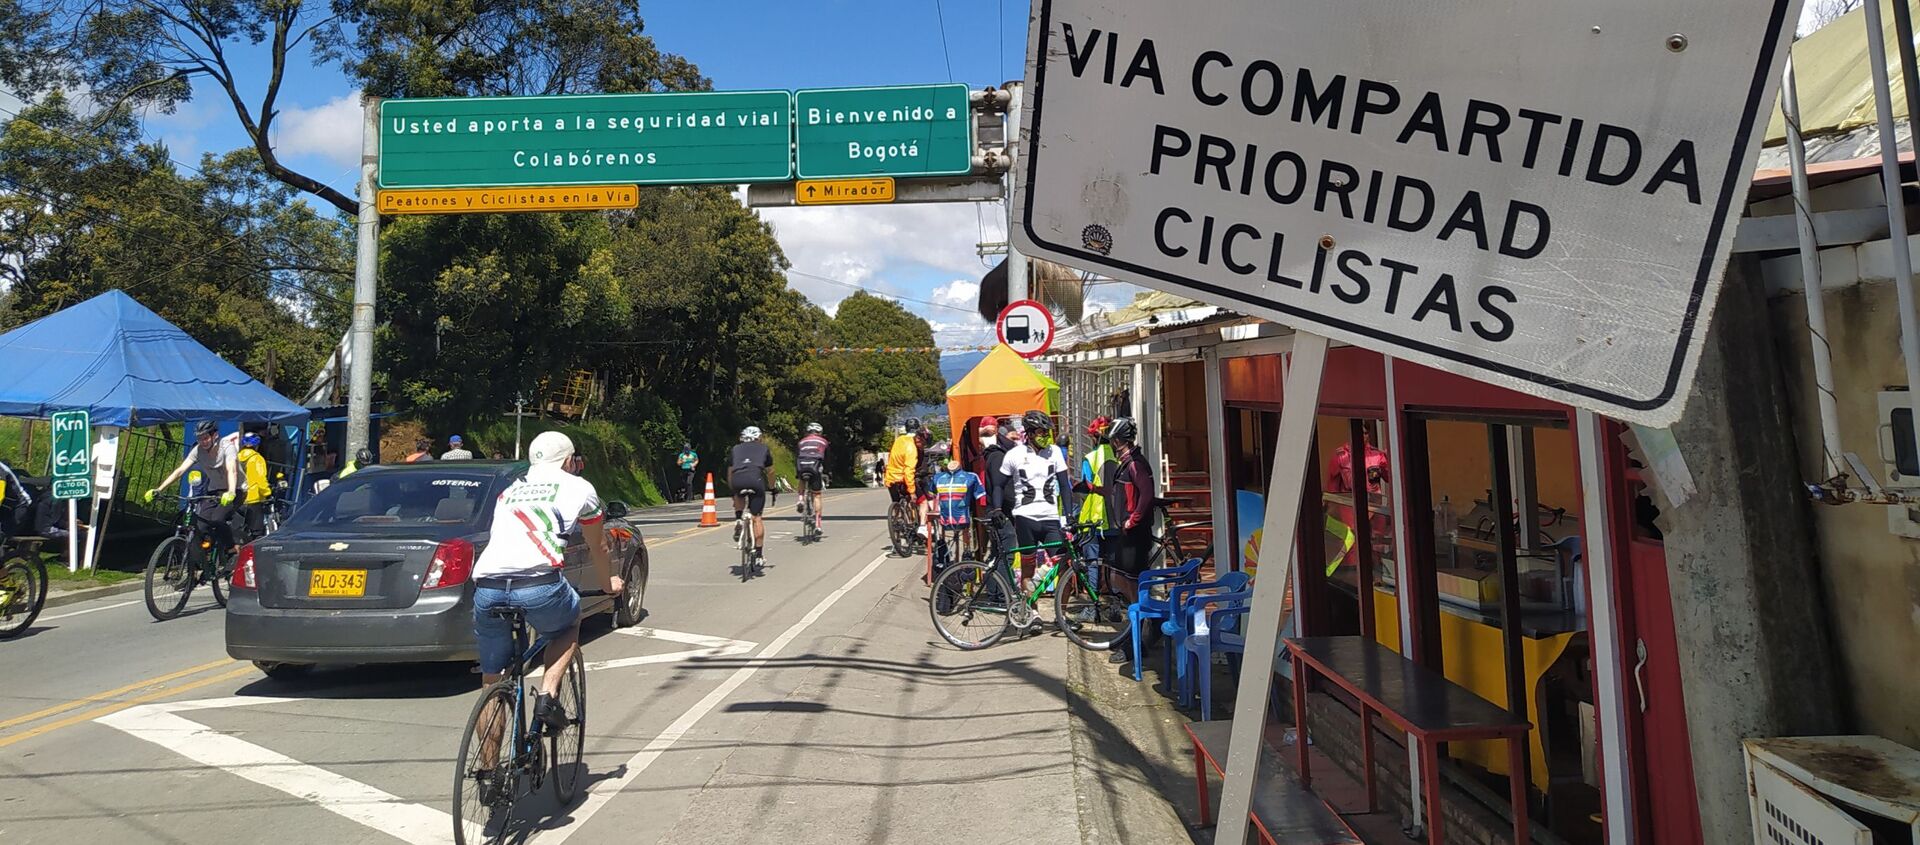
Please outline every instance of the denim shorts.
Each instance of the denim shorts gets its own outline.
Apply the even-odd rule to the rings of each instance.
[[[513,657],[512,629],[507,620],[492,616],[488,611],[497,606],[515,606],[523,610],[527,624],[541,636],[550,638],[571,631],[578,621],[580,599],[571,584],[563,579],[553,583],[505,590],[476,587],[474,595],[474,625],[481,671],[487,674],[503,673]]]

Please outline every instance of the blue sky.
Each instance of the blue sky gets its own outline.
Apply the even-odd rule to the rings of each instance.
[[[689,57],[721,89],[796,88],[958,82],[979,88],[1017,78],[1024,72],[1027,2],[995,0],[716,0],[709,2],[642,3],[647,31],[662,49]],[[905,305],[935,323],[943,345],[983,343],[991,331],[973,312],[978,278],[989,268],[975,252],[976,242],[1004,240],[1005,206],[995,203],[764,210],[795,267],[790,284],[829,309],[858,286],[900,297]],[[359,142],[357,91],[335,67],[290,68],[275,140],[278,152],[296,169],[351,193],[355,179]],[[204,87],[174,114],[149,114],[146,131],[168,143],[176,160],[194,162],[202,152],[228,150],[245,143],[223,95]],[[1109,305],[1132,293],[1120,285],[1094,288]],[[244,57],[263,79],[263,54]],[[944,50],[940,12],[945,18]]]

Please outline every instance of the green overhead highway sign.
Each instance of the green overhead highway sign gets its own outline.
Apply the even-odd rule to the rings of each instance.
[[[824,179],[878,176],[916,177],[968,174],[974,150],[968,86],[961,84],[799,90],[795,95],[795,160],[799,179]]]
[[[379,184],[382,189],[632,184],[736,183],[786,181],[792,177],[792,95],[786,90],[386,100],[380,104]]]

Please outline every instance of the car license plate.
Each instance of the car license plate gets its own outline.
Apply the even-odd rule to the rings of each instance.
[[[365,593],[367,570],[313,570],[310,575],[309,597],[363,597]]]

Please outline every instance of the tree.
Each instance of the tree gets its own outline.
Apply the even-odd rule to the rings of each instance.
[[[266,178],[251,150],[203,158],[197,173],[183,176],[163,146],[143,142],[125,108],[104,117],[81,118],[57,92],[0,126],[0,275],[7,281],[12,302],[0,328],[42,316],[110,289],[123,289],[212,349],[261,379],[282,385],[310,379],[347,316],[344,299],[350,279],[348,247],[341,229],[293,199],[291,190]]]
[[[818,408],[830,439],[843,447],[835,450],[836,474],[850,473],[855,450],[882,446],[892,412],[904,406],[940,402],[944,397],[945,384],[933,353],[873,352],[844,352],[818,356],[803,365],[798,376],[810,387],[813,408]],[[924,348],[934,346],[932,330],[926,321],[890,300],[860,292],[842,300],[832,320],[828,335],[834,346],[856,348],[883,347]]]
[[[687,60],[657,50],[633,4],[619,0],[333,0],[332,4],[281,0],[0,0],[0,82],[31,99],[62,88],[85,90],[100,102],[170,111],[192,97],[194,80],[210,80],[225,96],[267,176],[351,215],[358,212],[354,198],[282,163],[273,149],[273,131],[289,61],[340,65],[371,94],[382,96],[433,96],[637,91],[702,88],[709,84]],[[249,52],[269,69],[255,99],[247,91],[256,82],[241,75]]]
[[[1807,13],[1804,17],[1807,25],[1799,34],[1803,36],[1820,29],[1852,11],[1862,7],[1864,0],[1809,0]]]

